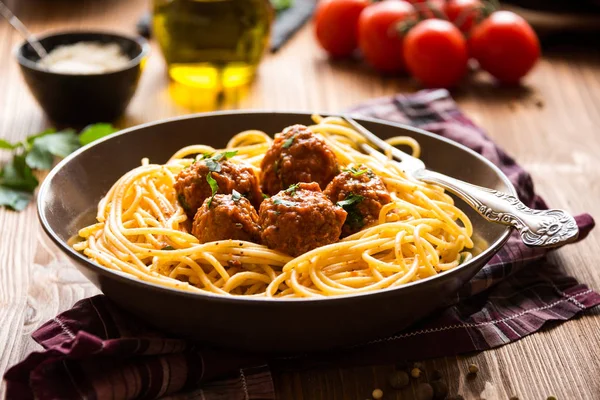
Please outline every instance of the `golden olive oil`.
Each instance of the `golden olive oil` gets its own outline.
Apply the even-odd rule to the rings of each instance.
[[[246,85],[251,81],[267,44],[272,16],[272,12],[269,0],[153,0],[153,32],[160,46],[167,64],[169,74],[172,80],[187,87],[219,92]]]

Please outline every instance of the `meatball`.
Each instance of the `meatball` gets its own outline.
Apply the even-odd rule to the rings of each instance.
[[[266,153],[261,164],[261,183],[263,192],[273,195],[293,184],[300,182],[316,182],[323,190],[339,171],[337,161],[334,154],[324,141],[303,125],[295,125],[287,128],[275,137],[273,144]]]
[[[348,213],[348,216],[342,230],[342,236],[347,236],[357,232],[363,228],[373,224],[378,220],[381,207],[392,200],[390,195],[381,179],[369,169],[361,165],[359,168],[350,168],[345,170],[334,178],[324,191],[331,201],[337,204],[339,202]]]
[[[251,167],[243,164],[235,164],[229,161],[212,162],[207,160],[200,160],[195,162],[189,167],[181,171],[177,177],[174,187],[178,196],[178,200],[180,204],[186,212],[189,218],[193,218],[197,211],[202,205],[207,198],[211,197],[212,193],[211,187],[207,180],[207,176],[209,172],[218,185],[218,189],[217,193],[224,194],[231,194],[234,189],[243,195],[257,208],[258,208],[262,200],[262,195],[256,175]]]
[[[238,193],[234,191],[234,195],[216,194],[212,200],[206,199],[202,206],[198,210],[193,221],[192,234],[198,238],[201,243],[228,239],[248,241],[259,243],[260,239],[260,227],[258,223],[258,215],[255,209],[249,201]]]
[[[298,256],[315,248],[335,242],[339,239],[342,227],[346,218],[346,213],[342,208],[335,205],[325,196],[316,182],[302,183],[293,186],[264,201],[261,205],[259,212],[259,222],[262,227],[261,238],[264,245],[292,256]]]

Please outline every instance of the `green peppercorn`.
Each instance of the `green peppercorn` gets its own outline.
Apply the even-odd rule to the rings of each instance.
[[[410,379],[408,373],[404,371],[395,371],[390,375],[389,379],[389,383],[392,388],[396,389],[400,389],[405,387],[409,385],[410,383]]]

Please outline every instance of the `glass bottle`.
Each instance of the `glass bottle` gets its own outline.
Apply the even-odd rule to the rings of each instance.
[[[153,0],[153,31],[166,61],[169,75],[173,81],[188,87],[220,92],[247,85],[253,78],[268,41],[273,12],[269,0]]]

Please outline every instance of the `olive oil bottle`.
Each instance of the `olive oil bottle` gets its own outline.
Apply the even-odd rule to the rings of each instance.
[[[172,80],[187,87],[220,92],[247,85],[253,78],[268,41],[272,14],[272,10],[269,0],[153,0],[153,32],[158,41],[167,64],[168,72]]]

